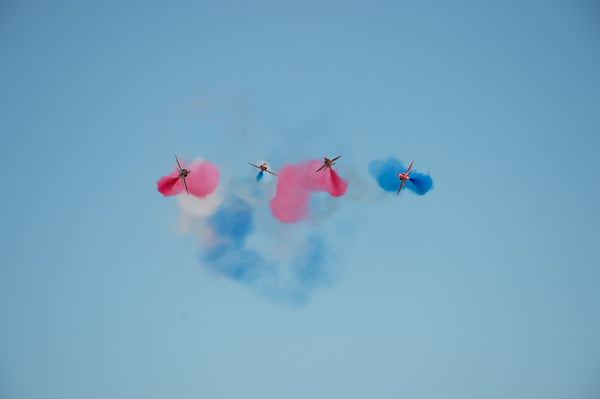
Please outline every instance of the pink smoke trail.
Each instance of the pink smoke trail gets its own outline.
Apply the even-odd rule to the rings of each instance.
[[[323,164],[318,160],[312,160],[307,162],[306,161],[293,165],[286,165],[280,170],[275,197],[271,200],[270,205],[272,214],[280,221],[284,223],[294,223],[300,221],[308,215],[308,200],[312,192],[319,191],[325,191],[335,197],[339,197],[345,194],[347,189],[348,182],[340,178],[334,170],[328,168],[317,173],[314,172]]]
[[[214,192],[218,186],[219,174],[218,168],[209,162],[205,161],[195,161],[187,168],[191,171],[186,178],[186,182],[188,187],[189,193],[194,196],[199,198],[203,198]],[[185,193],[185,188],[181,179],[178,178],[179,173],[176,169],[167,176],[162,177],[156,182],[158,191],[165,196],[170,196]]]
[[[161,177],[157,183],[157,188],[159,192],[165,196],[170,196],[180,194],[184,189],[183,184],[176,185],[181,182],[178,177],[178,172],[176,171],[167,176]]]

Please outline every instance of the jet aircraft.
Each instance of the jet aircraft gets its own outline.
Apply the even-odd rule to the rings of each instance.
[[[399,195],[400,191],[405,183],[407,181],[411,179],[409,177],[410,171],[414,162],[414,160],[413,160],[410,165],[406,172],[397,174],[397,177],[401,180],[401,184],[398,190],[397,195]]]
[[[266,161],[265,163],[264,163],[260,166],[253,164],[249,162],[246,162],[249,164],[261,170],[261,172],[267,172],[273,175],[278,176],[277,174],[272,172],[268,170]]]
[[[177,164],[177,168],[178,174],[179,172],[178,178],[182,179],[184,185],[187,193],[189,194],[189,192],[186,181],[186,177],[189,175],[190,171],[189,169],[185,169],[181,166],[180,162],[177,157],[178,156],[175,156]]]
[[[340,158],[341,156],[341,155],[331,160],[329,159],[330,158],[324,157],[324,164],[317,170],[314,172],[316,173],[324,169],[325,168],[330,168],[331,170],[332,165],[334,165],[336,160]]]

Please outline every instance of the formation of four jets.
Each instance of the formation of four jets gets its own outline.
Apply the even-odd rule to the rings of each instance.
[[[190,174],[190,170],[182,167],[178,158],[175,156],[177,164],[177,169],[179,173],[178,178],[181,178],[187,193],[189,194],[189,192],[185,178]],[[409,174],[413,164],[415,160],[413,160],[410,165],[406,172],[397,174],[397,177],[401,180],[401,184],[398,190],[397,195],[399,195],[400,191],[406,182],[406,181],[410,180]],[[341,158],[341,155],[333,159],[331,159],[324,157],[323,165],[314,172],[317,173],[324,169],[331,169],[337,159]],[[271,174],[275,176],[279,176],[277,174],[269,170],[266,162],[259,166],[253,163],[247,162],[248,164],[261,170],[261,172],[266,172]]]

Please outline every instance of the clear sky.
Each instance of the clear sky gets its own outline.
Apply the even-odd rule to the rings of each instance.
[[[598,155],[600,140],[600,7],[592,1],[170,1],[7,1],[0,3],[0,157],[5,185],[1,196],[0,337],[0,397],[20,399],[189,398],[589,398],[600,398],[600,271]],[[244,162],[268,159],[276,169],[286,162],[339,155],[338,172],[349,181],[349,194],[336,202],[337,210],[322,222],[291,227],[299,235],[317,232],[325,239],[332,279],[302,304],[281,303],[237,282],[206,272],[198,240],[180,232],[177,200],[160,196],[154,183],[172,169],[174,155],[205,158],[219,167],[223,183],[243,190],[252,182],[232,183],[256,173]],[[350,197],[350,193],[380,193],[367,172],[369,161],[395,156],[432,176],[435,188],[424,196]],[[265,217],[256,222],[256,234],[276,223]],[[268,256],[271,242],[254,243]]]

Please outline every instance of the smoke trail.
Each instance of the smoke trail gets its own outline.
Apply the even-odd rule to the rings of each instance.
[[[296,244],[297,248],[292,259],[287,262],[287,274],[281,273],[275,275],[278,281],[262,288],[265,296],[273,301],[286,303],[292,305],[302,305],[307,303],[311,295],[318,290],[326,287],[332,283],[335,278],[334,273],[329,269],[328,264],[330,254],[326,243],[322,235],[313,233],[306,236],[304,241]]]
[[[190,172],[186,178],[187,186],[190,194],[199,198],[203,198],[214,192],[218,185],[219,175],[218,167],[206,161],[196,160],[189,167]],[[167,176],[162,177],[156,182],[158,191],[165,196],[172,196],[185,192],[185,188],[182,179],[178,179],[179,173],[176,169]]]
[[[316,191],[324,191],[335,197],[339,197],[345,194],[348,185],[347,181],[340,178],[335,171],[329,168],[317,173],[314,172],[322,165],[321,161],[313,160],[308,162],[304,162],[294,165],[287,165],[283,167],[279,173],[279,177],[275,196],[270,203],[272,214],[280,221],[284,223],[295,223],[305,218],[308,214],[308,200],[311,194]]]
[[[401,181],[396,175],[400,173],[404,173],[406,169],[401,161],[392,157],[386,160],[374,160],[369,165],[369,172],[383,190],[391,192],[397,192],[400,187]],[[404,187],[414,192],[419,195],[423,195],[433,188],[433,183],[432,178],[428,175],[416,172],[412,169],[409,176],[411,179],[406,182]]]
[[[259,237],[255,237],[256,211],[250,202],[236,194],[231,194],[214,209],[215,200],[214,195],[202,200],[194,199],[195,207],[202,211],[191,214],[185,196],[178,200],[181,212],[187,216],[181,220],[187,220],[186,230],[190,231],[200,239],[202,246],[200,257],[202,265],[213,274],[221,276],[248,287],[262,296],[274,302],[292,305],[301,305],[306,303],[315,291],[330,284],[333,280],[331,273],[327,270],[328,248],[322,236],[315,234],[310,234],[300,239],[294,234],[284,234],[275,226],[285,227],[277,223],[270,226],[261,226]],[[285,250],[278,253],[277,249],[268,245],[270,240],[278,244]],[[258,245],[251,245],[253,237]],[[210,210],[215,210],[211,215],[206,213]],[[213,203],[199,205],[209,201]],[[292,226],[287,226],[289,233]],[[270,216],[267,220],[273,220]]]
[[[405,184],[407,188],[411,189],[414,192],[420,195],[423,195],[433,188],[433,183],[432,178],[428,175],[424,175],[419,173],[410,173],[410,180]]]
[[[164,176],[160,178],[157,182],[157,188],[159,192],[165,196],[170,196],[180,194],[184,189],[183,183],[178,186],[177,185],[180,179],[178,177],[178,171],[172,173],[168,176]],[[175,176],[171,175],[175,174]]]
[[[292,269],[293,275],[300,287],[305,287],[311,291],[327,283],[331,276],[326,267],[328,255],[327,247],[323,237],[315,233],[307,236],[307,239],[301,246],[299,250],[302,256],[297,256],[292,263]]]
[[[219,169],[214,165],[206,161],[195,161],[190,167],[190,173],[186,179],[190,194],[199,198],[203,198],[215,191],[218,185],[219,177]]]
[[[262,170],[257,174],[256,179],[256,181],[261,181],[263,177],[264,173]]]
[[[251,283],[257,280],[261,274],[269,269],[264,267],[265,263],[259,253],[245,248],[246,239],[254,231],[254,221],[252,209],[248,203],[237,197],[226,200],[222,205],[208,220],[207,224],[213,234],[215,239],[211,246],[206,248],[201,257],[204,264],[217,273],[239,282]]]

